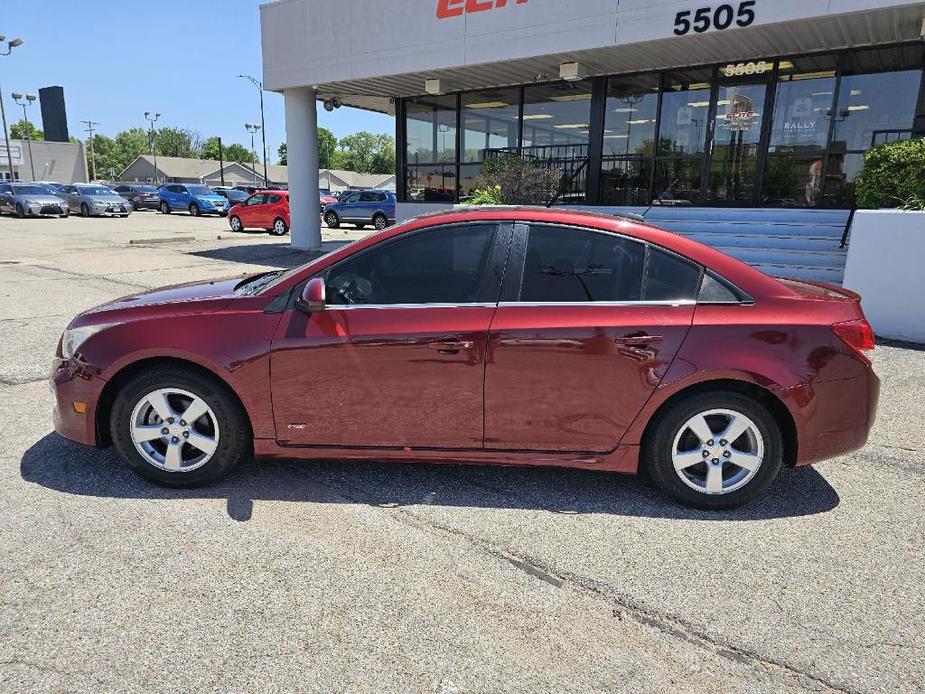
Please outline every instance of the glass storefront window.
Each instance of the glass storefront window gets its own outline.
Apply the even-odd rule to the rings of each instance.
[[[478,178],[481,171],[482,163],[476,164],[464,164],[460,166],[459,195],[460,202],[464,201],[473,194],[478,186]]]
[[[683,156],[702,154],[704,150],[709,117],[711,71],[700,70],[678,76],[673,74],[666,77],[665,90],[662,96],[658,149],[660,155]]]
[[[847,154],[832,154],[829,159],[828,166],[828,175],[826,176],[824,206],[829,207],[851,207],[854,203],[854,185],[857,175],[863,167],[863,153],[849,153]]]
[[[408,166],[406,172],[407,196],[409,200],[424,202],[454,202],[456,195],[456,165],[437,165]]]
[[[699,202],[701,198],[700,193],[703,161],[702,157],[679,159],[661,159],[657,161],[655,173],[654,190],[654,200],[658,201],[663,204],[689,204]]]
[[[406,113],[407,161],[411,164],[456,161],[456,96],[443,96],[441,97],[423,97],[406,101]]]
[[[603,157],[611,156],[650,155],[653,148],[656,129],[656,121],[658,102],[659,74],[625,78],[612,78],[608,80],[605,119],[603,138]]]
[[[835,56],[819,57],[781,61],[772,120],[769,147],[769,153],[796,153],[804,155],[823,152],[826,147],[829,128],[828,114],[834,100],[835,86]]]
[[[519,89],[504,89],[464,93],[461,98],[463,138],[462,149],[462,162],[477,162],[485,160],[485,149],[517,148],[518,144],[519,119]]]
[[[526,87],[524,91],[523,122],[523,146],[531,148],[557,146],[564,157],[569,147],[586,148],[589,142],[591,111],[591,84],[590,80],[571,82],[561,82],[544,85]]]
[[[921,69],[884,73],[844,76],[841,81],[838,104],[834,116],[836,124],[833,146],[846,151],[865,150],[887,137],[910,133],[914,123],[918,93],[922,74]]]
[[[605,160],[602,165],[601,180],[601,203],[608,205],[648,205],[651,201],[650,180],[652,168],[651,159],[631,158],[628,159]]]

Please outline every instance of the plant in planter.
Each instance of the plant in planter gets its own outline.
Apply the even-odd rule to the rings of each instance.
[[[484,202],[475,202],[474,197],[469,201],[473,204],[517,204],[534,205],[545,204],[554,197],[559,187],[561,175],[558,169],[545,169],[535,162],[524,158],[516,154],[503,154],[488,158],[484,163],[478,179],[478,190],[486,194],[479,199],[487,200],[495,196],[498,201]]]
[[[925,209],[925,139],[919,138],[879,145],[869,150],[864,158],[864,167],[857,177],[855,183],[858,207],[870,209],[883,208],[896,208],[921,210]]]
[[[469,199],[467,200],[468,204],[481,206],[482,205],[501,205],[505,204],[505,200],[501,192],[501,186],[496,184],[494,187],[486,188],[477,188]]]

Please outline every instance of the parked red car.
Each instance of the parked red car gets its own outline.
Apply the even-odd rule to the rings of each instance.
[[[662,490],[687,504],[705,508],[730,508],[763,494],[783,466],[806,465],[862,447],[874,418],[880,384],[865,353],[874,345],[858,296],[836,286],[773,278],[693,240],[628,220],[561,209],[487,208],[437,213],[403,223],[295,269],[215,282],[198,282],[129,296],[76,316],[62,337],[54,363],[55,427],[66,438],[100,447],[113,443],[136,472],[162,485],[189,486],[215,481],[244,458],[335,458],[553,466],[631,473],[643,466]]]
[[[338,202],[338,198],[327,194],[321,193],[319,196],[320,206],[319,211],[323,213],[324,209],[327,205],[335,204]]]
[[[232,207],[228,214],[229,224],[232,231],[239,232],[249,228],[259,228],[267,230],[272,235],[281,236],[286,234],[289,230],[290,225],[289,192],[284,190],[262,190],[253,194],[245,201]]]

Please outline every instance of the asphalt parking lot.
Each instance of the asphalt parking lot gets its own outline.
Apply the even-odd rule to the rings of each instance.
[[[283,240],[256,233],[232,234],[225,220],[141,212],[122,219],[0,220],[0,645],[0,690],[11,691],[265,690],[362,691],[781,691],[910,692],[925,689],[925,415],[925,350],[880,345],[873,357],[883,385],[878,423],[865,450],[815,467],[784,472],[767,497],[739,511],[713,514],[683,509],[634,478],[568,471],[343,462],[246,464],[214,487],[187,491],[166,490],[138,480],[109,450],[100,452],[68,443],[52,432],[46,375],[59,333],[76,312],[116,297],[165,284],[294,265],[306,259]],[[328,248],[359,236],[340,230],[324,232]]]

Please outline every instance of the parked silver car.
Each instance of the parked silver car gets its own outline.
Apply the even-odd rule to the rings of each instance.
[[[66,201],[68,207],[71,212],[79,213],[83,216],[113,216],[128,217],[131,212],[131,206],[127,200],[108,187],[96,184],[70,184],[62,187],[58,192]]]
[[[35,183],[1,183],[0,188],[0,214],[7,212],[14,214],[19,217],[57,216],[64,217],[68,216],[69,210],[64,200],[45,186]]]

